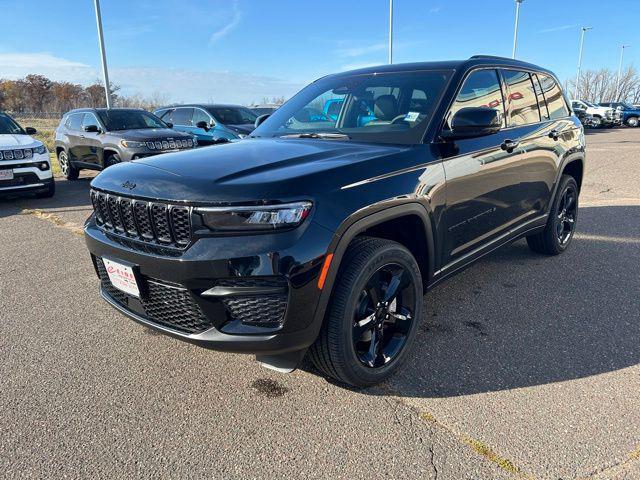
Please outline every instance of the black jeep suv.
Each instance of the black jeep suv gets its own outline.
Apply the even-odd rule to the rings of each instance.
[[[197,144],[195,137],[189,134],[172,130],[172,125],[164,122],[153,114],[140,109],[129,109],[84,108],[72,110],[65,114],[55,132],[55,145],[56,153],[63,175],[69,180],[76,180],[81,169],[101,170],[114,164],[164,153],[194,148]]]
[[[257,354],[259,362],[280,370],[293,370],[305,354],[326,374],[353,385],[366,386],[382,381],[407,358],[423,315],[423,294],[432,286],[500,246],[525,236],[532,251],[556,256],[569,246],[575,229],[585,153],[583,131],[552,73],[529,63],[477,55],[469,60],[382,66],[328,76],[309,85],[258,126],[249,140],[118,165],[101,173],[92,182],[91,197],[95,212],[85,226],[86,241],[107,302],[136,321],[184,340],[213,349]],[[339,103],[333,114],[324,113],[325,102]]]

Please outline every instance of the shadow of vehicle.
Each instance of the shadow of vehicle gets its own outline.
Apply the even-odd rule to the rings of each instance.
[[[541,256],[530,251],[523,239],[499,250],[453,278],[436,287],[425,296],[425,318],[420,327],[413,353],[387,384],[396,394],[408,397],[452,397],[560,382],[619,370],[640,363],[640,323],[639,319],[640,271],[640,206],[581,207],[577,236],[565,254],[555,257]],[[378,387],[362,391],[374,395],[385,394]]]
[[[56,213],[64,210],[66,212],[73,212],[75,206],[77,211],[86,211],[88,216],[91,211],[91,203],[89,195],[89,187],[93,176],[82,177],[75,181],[68,181],[61,179],[56,179],[56,192],[53,198],[38,199],[32,194],[25,194],[10,196],[0,196],[0,218],[12,215],[18,214],[25,209],[41,209],[51,213]]]

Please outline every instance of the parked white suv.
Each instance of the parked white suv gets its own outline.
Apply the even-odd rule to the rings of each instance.
[[[49,153],[44,144],[30,136],[36,133],[35,129],[28,126],[25,130],[7,114],[0,112],[0,195],[12,194],[26,192],[31,192],[42,198],[54,196],[55,190],[55,184],[53,178]]]
[[[596,128],[608,126],[612,126],[617,123],[613,108],[605,107],[581,100],[572,100],[572,109],[579,108],[585,110],[587,114],[592,115],[592,126]]]

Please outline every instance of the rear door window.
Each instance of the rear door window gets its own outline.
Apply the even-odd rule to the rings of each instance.
[[[512,127],[536,123],[541,120],[536,95],[531,77],[528,72],[507,69],[501,71],[508,90],[509,115],[508,120],[508,126]]]
[[[538,74],[539,79],[542,91],[544,95],[547,105],[550,119],[553,120],[567,117],[569,113],[564,97],[560,88],[552,76],[544,74]]]

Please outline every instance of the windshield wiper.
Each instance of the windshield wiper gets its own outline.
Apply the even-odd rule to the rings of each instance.
[[[347,140],[351,138],[349,135],[342,133],[315,132],[314,132],[304,133],[283,135],[279,138],[308,138],[319,139],[342,140]]]

